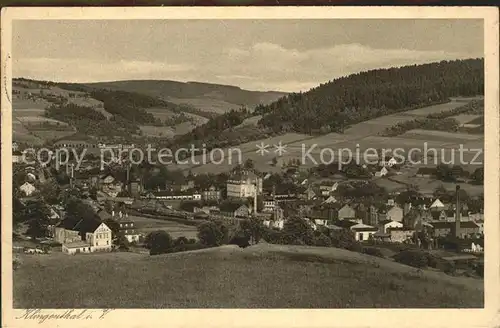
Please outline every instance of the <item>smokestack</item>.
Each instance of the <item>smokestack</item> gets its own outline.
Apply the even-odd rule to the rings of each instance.
[[[460,187],[458,184],[456,187],[456,207],[455,212],[456,210],[455,217],[455,236],[457,239],[460,235],[460,228],[461,214],[460,197],[459,193],[460,189]]]
[[[254,215],[258,214],[257,213],[257,186],[256,186],[254,194]]]

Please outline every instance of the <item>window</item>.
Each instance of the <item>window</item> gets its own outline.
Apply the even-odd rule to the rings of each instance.
[[[125,230],[125,233],[128,233],[128,230]]]
[[[91,251],[91,247],[88,247],[89,253]]]
[[[359,233],[359,240],[362,241],[364,240],[364,236],[363,233]]]

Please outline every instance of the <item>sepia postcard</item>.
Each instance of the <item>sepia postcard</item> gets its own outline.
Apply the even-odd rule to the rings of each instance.
[[[146,326],[205,327],[500,327],[499,98],[499,28],[497,7],[363,7],[21,8],[3,8],[1,19],[1,134],[2,316],[5,327],[141,327]]]

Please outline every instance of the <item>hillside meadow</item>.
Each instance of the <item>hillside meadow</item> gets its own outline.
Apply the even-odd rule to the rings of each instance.
[[[483,280],[448,276],[443,273],[416,269],[387,260],[339,249],[331,248],[259,244],[245,249],[231,246],[188,252],[155,256],[129,253],[108,253],[72,256],[56,253],[45,256],[35,256],[21,255],[21,267],[14,272],[14,308],[21,308],[360,308],[452,308],[483,307]]]

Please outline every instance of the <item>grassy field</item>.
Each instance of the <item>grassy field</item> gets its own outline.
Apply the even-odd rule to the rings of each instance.
[[[187,238],[197,238],[197,228],[194,226],[190,226],[171,221],[155,219],[145,217],[137,216],[130,216],[130,219],[133,220],[136,226],[139,231],[146,234],[152,231],[161,230],[168,232],[173,238],[177,238],[183,236]]]
[[[59,253],[42,256],[21,255],[21,267],[14,272],[14,308],[392,308],[430,308],[483,307],[484,288],[482,280],[459,277],[451,277],[439,272],[421,271],[387,260],[339,249],[329,248],[259,244],[243,250],[232,246],[151,257],[147,255],[124,253],[113,253],[70,256]]]

